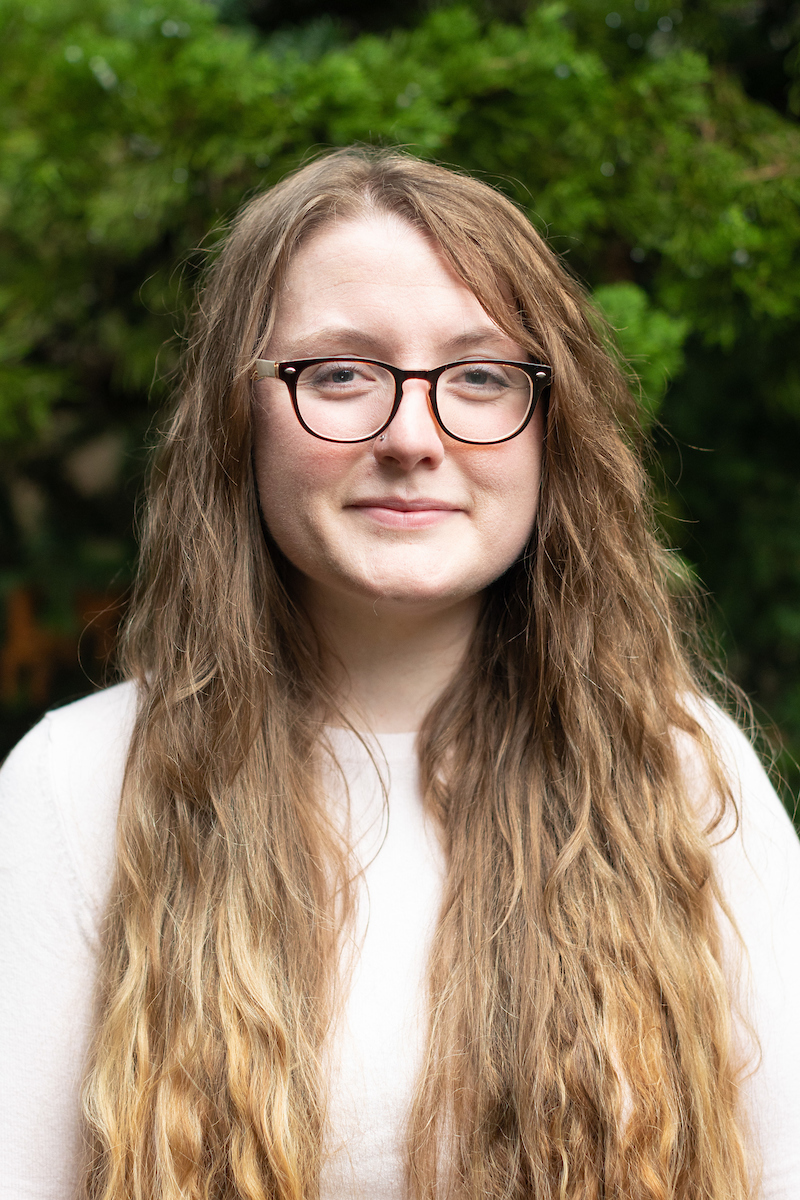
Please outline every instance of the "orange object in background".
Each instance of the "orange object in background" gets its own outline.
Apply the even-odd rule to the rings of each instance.
[[[52,692],[55,673],[60,668],[78,667],[79,659],[85,667],[98,664],[105,666],[114,648],[117,630],[123,609],[121,596],[117,593],[97,593],[84,591],[76,594],[74,607],[76,631],[74,635],[58,633],[41,624],[37,618],[35,595],[32,588],[16,587],[7,596],[5,637],[0,654],[0,696],[5,705],[14,704],[24,690],[31,705],[43,707],[54,701]]]
[[[77,593],[75,601],[75,612],[81,631],[79,646],[80,661],[88,668],[87,657],[103,667],[107,666],[115,648],[118,630],[124,611],[124,598],[120,592],[96,592],[83,590]]]

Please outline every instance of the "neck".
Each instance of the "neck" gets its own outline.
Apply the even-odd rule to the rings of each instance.
[[[344,715],[357,728],[377,733],[417,731],[430,707],[450,683],[463,660],[473,634],[481,600],[476,595],[451,605],[411,612],[382,600],[353,603],[350,597],[319,597],[311,588],[304,597],[309,615],[325,646],[325,667]]]

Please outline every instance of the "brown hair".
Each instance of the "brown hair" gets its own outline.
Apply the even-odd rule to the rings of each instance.
[[[352,913],[352,863],[328,822],[317,769],[320,722],[335,704],[321,671],[317,641],[261,528],[251,465],[250,369],[266,342],[283,275],[296,245],[332,218],[376,210],[395,213],[425,232],[502,329],[553,370],[538,526],[524,556],[488,590],[471,649],[455,680],[428,715],[418,741],[426,804],[441,824],[449,867],[429,971],[431,1035],[407,1136],[410,1189],[418,1197],[590,1200],[740,1200],[749,1195],[730,1042],[730,1003],[720,966],[711,857],[675,742],[679,730],[695,741],[720,815],[726,803],[723,776],[703,728],[689,607],[675,598],[678,571],[653,534],[644,472],[631,444],[637,409],[584,294],[514,204],[479,181],[397,152],[347,149],[314,161],[245,207],[212,267],[199,302],[177,407],[152,471],[139,577],[125,645],[126,672],[139,683],[142,699],[129,757],[119,827],[118,867],[106,931],[98,1025],[84,1100],[93,1151],[86,1194],[104,1200],[174,1200],[183,1197],[311,1200],[318,1193],[326,1102],[321,1056],[336,991],[337,932]]]

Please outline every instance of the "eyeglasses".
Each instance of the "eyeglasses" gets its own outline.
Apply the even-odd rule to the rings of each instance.
[[[254,379],[279,378],[287,385],[296,415],[305,430],[319,439],[340,443],[354,443],[372,440],[386,429],[398,412],[404,383],[410,379],[423,379],[430,385],[430,405],[437,423],[450,438],[463,443],[486,445],[507,441],[521,433],[531,419],[542,392],[552,381],[551,367],[533,363],[466,360],[445,364],[429,371],[405,371],[388,364],[360,358],[313,358],[282,362],[255,360]]]

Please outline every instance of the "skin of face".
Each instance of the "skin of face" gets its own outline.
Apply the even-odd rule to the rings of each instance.
[[[277,378],[255,384],[254,423],[256,473],[263,518],[276,544],[300,573],[308,611],[401,616],[475,608],[481,591],[516,559],[530,538],[536,512],[541,468],[542,428],[541,404],[523,433],[506,443],[475,447],[451,440],[434,421],[425,380],[406,381],[400,408],[383,438],[356,444],[335,444],[312,437],[297,421],[286,385]],[[524,350],[499,329],[427,237],[404,221],[387,213],[331,222],[302,243],[290,263],[278,304],[274,330],[264,357],[280,361],[327,355],[368,357],[406,369],[432,369],[446,362],[477,357],[527,361]]]

